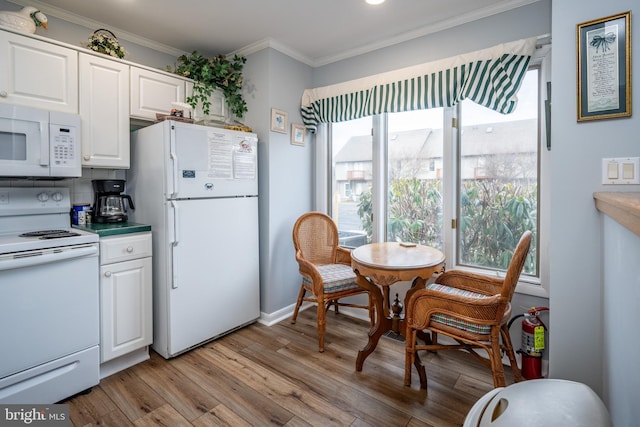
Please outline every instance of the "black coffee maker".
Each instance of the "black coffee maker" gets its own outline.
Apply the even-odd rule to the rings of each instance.
[[[121,194],[124,190],[125,184],[125,180],[92,180],[92,184],[94,192],[93,214],[92,221],[98,223],[113,223],[126,222],[128,218],[126,212],[125,200],[127,201],[131,210],[135,209],[134,205],[130,196],[125,194]]]

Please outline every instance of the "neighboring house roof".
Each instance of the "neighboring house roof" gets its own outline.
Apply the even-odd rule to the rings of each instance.
[[[419,129],[408,131],[390,133],[388,142],[389,150],[389,158],[392,160],[396,160],[412,158],[416,158],[416,153],[423,153],[427,147],[430,136],[432,141],[437,140],[435,139],[431,137],[432,131],[431,129]],[[427,151],[432,152],[432,150],[428,150]]]
[[[537,120],[533,119],[512,121],[462,127],[462,137],[464,141],[464,155],[466,156],[507,153],[529,152],[536,151],[537,141],[537,133],[532,133],[530,130]]]
[[[502,122],[479,125],[464,126],[462,132],[464,143],[464,156],[536,151],[537,135],[528,131],[535,119]],[[442,157],[442,144],[435,142],[442,141],[443,129],[419,129],[392,133],[389,142],[389,158],[398,160],[400,159],[419,158],[425,159]],[[336,163],[357,162],[370,162],[372,158],[372,138],[369,134],[351,137],[334,158]]]
[[[352,136],[335,156],[335,162],[340,163],[354,162],[371,161],[372,159],[372,139],[371,135]]]

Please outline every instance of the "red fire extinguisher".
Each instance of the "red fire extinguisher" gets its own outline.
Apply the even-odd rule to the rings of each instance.
[[[525,379],[537,379],[542,378],[542,372],[541,363],[543,351],[545,347],[545,331],[547,328],[540,318],[539,313],[550,309],[543,307],[533,307],[526,312],[517,316],[510,320],[509,327],[518,317],[524,317],[522,321],[521,344],[521,349],[517,351],[522,355],[522,366],[521,370],[522,374]]]

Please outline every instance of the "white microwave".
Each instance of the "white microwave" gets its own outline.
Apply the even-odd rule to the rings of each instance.
[[[0,177],[58,178],[77,177],[82,176],[80,129],[81,121],[78,115],[3,104],[0,104]]]

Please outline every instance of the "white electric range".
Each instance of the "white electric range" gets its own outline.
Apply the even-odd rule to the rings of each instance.
[[[0,344],[0,403],[41,404],[56,403],[99,383],[99,256],[98,235],[70,228],[70,214],[71,206],[69,189],[54,187],[0,187]]]

